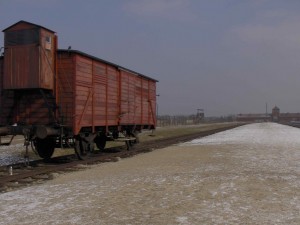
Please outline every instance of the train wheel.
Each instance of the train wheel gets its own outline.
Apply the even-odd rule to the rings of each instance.
[[[87,142],[80,138],[75,139],[75,144],[74,148],[75,152],[76,155],[79,160],[84,160],[88,154],[89,148],[89,146]]]
[[[136,139],[134,142],[135,144],[140,143],[139,136],[139,132],[138,131],[134,131],[133,133],[133,137],[137,138]]]
[[[92,135],[85,137],[85,136],[83,137],[79,135],[78,135],[74,137],[75,141],[74,150],[76,155],[79,160],[84,160],[86,157],[87,156],[94,151],[94,143]]]
[[[141,141],[139,141],[139,135],[138,137],[139,132],[138,131],[134,131],[130,133],[129,137],[133,137],[136,139],[132,141],[129,141],[130,146],[135,145],[133,144],[137,144]]]
[[[83,156],[87,155],[87,153],[89,149],[88,147],[89,147],[88,143],[84,140],[80,140],[80,152],[81,156]]]
[[[37,152],[40,157],[44,159],[50,159],[54,152],[55,146],[55,139],[51,138],[47,137],[49,138],[42,139],[36,138],[34,142],[34,145]]]
[[[94,139],[94,143],[95,142],[98,149],[100,150],[104,150],[106,145],[106,136],[104,135],[100,135],[98,136]]]

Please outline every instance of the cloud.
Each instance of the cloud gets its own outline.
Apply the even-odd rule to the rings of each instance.
[[[188,21],[196,19],[196,15],[192,11],[190,7],[190,0],[132,0],[124,4],[124,9],[132,14],[142,17],[151,17],[158,18],[156,17],[163,18],[173,20]]]
[[[250,45],[255,45],[258,47],[262,45],[271,47],[272,48],[282,48],[295,49],[300,47],[300,16],[294,15],[290,15],[281,11],[270,11],[258,16],[254,22],[238,27],[237,27],[232,30],[233,34],[240,38],[243,43]]]

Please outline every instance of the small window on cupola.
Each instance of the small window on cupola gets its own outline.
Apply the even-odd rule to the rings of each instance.
[[[51,36],[46,36],[45,41],[46,39],[45,47],[47,50],[51,50]]]

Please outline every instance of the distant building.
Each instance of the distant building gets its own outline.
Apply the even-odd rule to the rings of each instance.
[[[274,122],[278,122],[280,117],[280,110],[276,105],[272,110],[272,121]]]
[[[239,114],[236,116],[236,120],[240,122],[268,122],[272,121],[271,115],[269,114]]]
[[[236,120],[242,122],[272,122],[289,123],[293,121],[299,121],[300,123],[300,113],[280,113],[280,109],[276,106],[272,109],[272,113],[270,114],[264,113],[266,114],[239,114],[236,116]]]

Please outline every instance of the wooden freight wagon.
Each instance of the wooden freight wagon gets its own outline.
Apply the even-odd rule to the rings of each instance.
[[[55,147],[74,146],[76,152],[84,154],[96,144],[100,150],[104,148],[106,141],[118,139],[120,135],[125,136],[125,140],[133,140],[137,133],[144,129],[154,129],[156,125],[156,80],[120,66],[76,50],[57,50],[57,37],[55,32],[41,26],[23,21],[21,21],[4,30],[5,35],[5,48],[4,57],[0,58],[0,88],[1,92],[0,107],[0,136],[11,134],[24,134],[27,146],[32,142],[40,156],[44,158],[50,158],[53,153]]]
[[[71,50],[57,50],[57,83],[56,87],[57,97],[57,101],[60,107],[63,118],[64,124],[73,128],[73,133],[103,131],[108,132],[115,129],[121,125],[123,129],[140,130],[144,128],[154,128],[156,121],[155,113],[156,101],[156,80],[137,73],[79,51]]]
[[[117,65],[76,50],[57,50],[57,73],[56,96],[61,116],[60,120],[66,126],[72,128],[73,135],[85,134],[86,139],[93,138],[97,132],[99,136],[94,139],[99,149],[103,146],[108,137],[117,138],[120,131],[128,135],[132,136],[143,129],[154,129],[156,124],[156,117],[155,113],[156,103],[156,80],[132,71]]]

